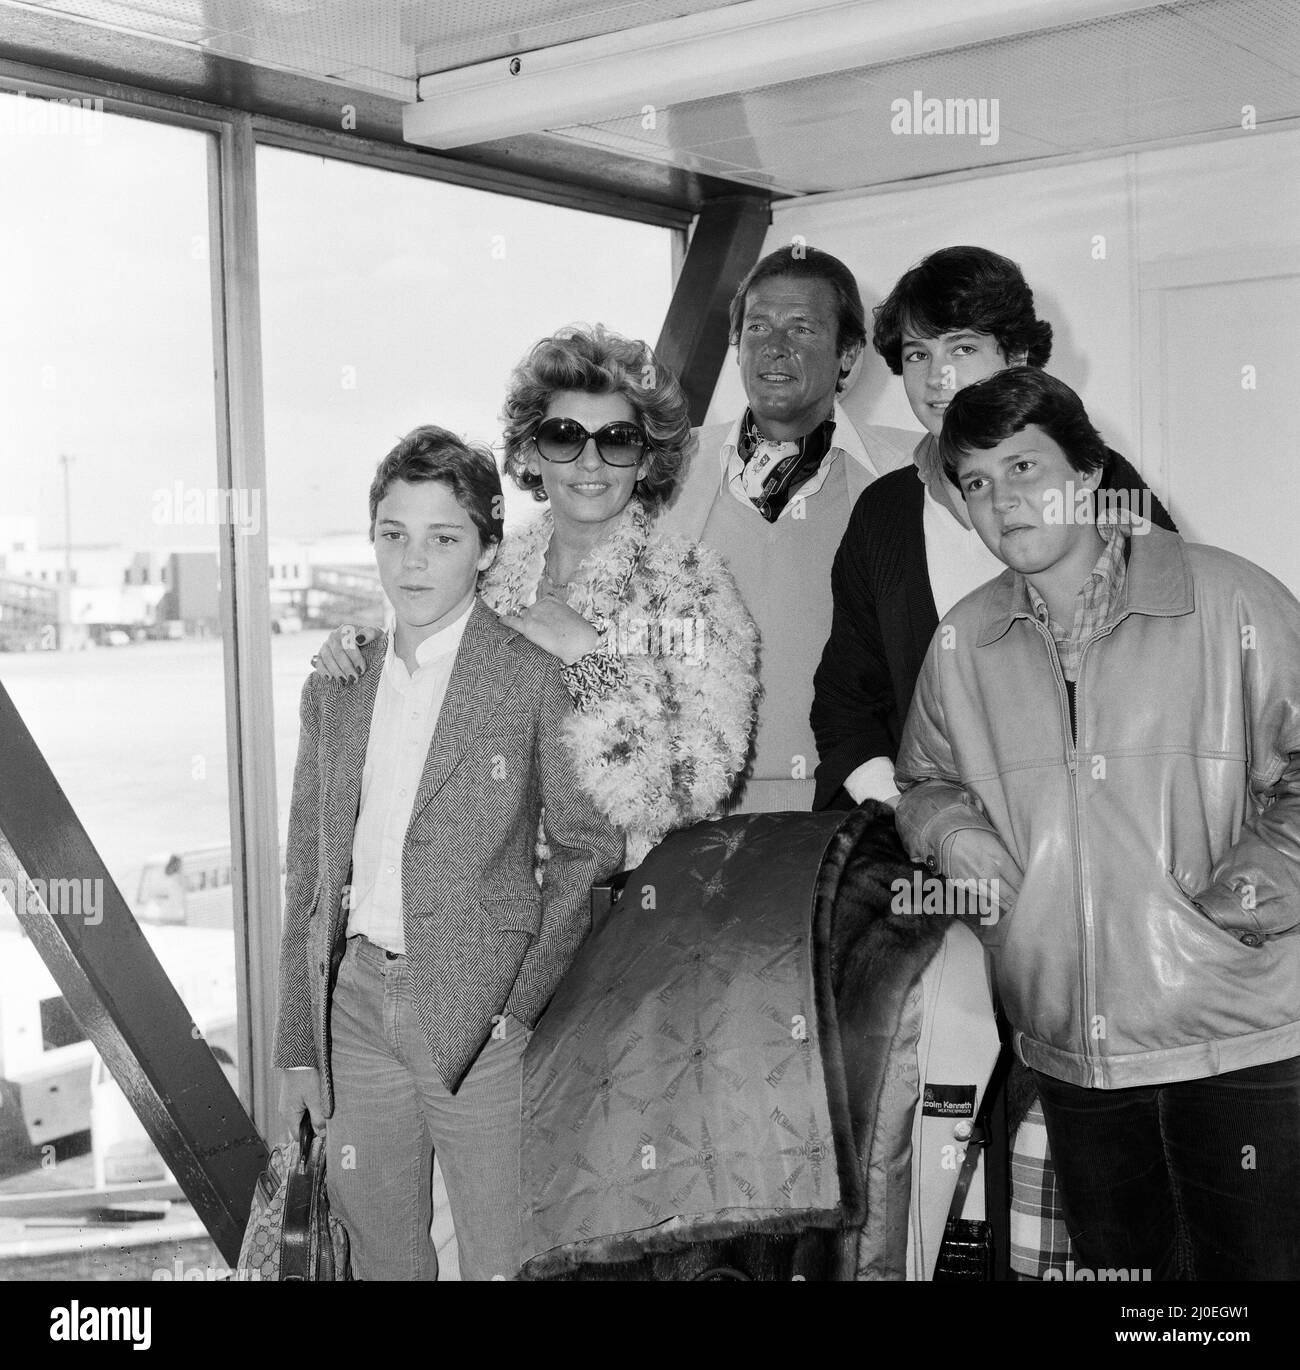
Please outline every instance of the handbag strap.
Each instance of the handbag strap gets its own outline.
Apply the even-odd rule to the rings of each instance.
[[[299,1163],[286,1175],[280,1246],[280,1280],[285,1281],[306,1281],[312,1278],[311,1240],[313,1196],[313,1173],[317,1157],[313,1155],[313,1149],[322,1145],[321,1140],[315,1136],[308,1113],[304,1111],[299,1127]]]
[[[948,1223],[960,1218],[964,1209],[966,1197],[982,1151],[990,1141],[992,1113],[1013,1060],[1013,1053],[1009,1044],[1003,1041],[984,1093],[979,1110],[974,1120],[972,1130],[947,1217]]]

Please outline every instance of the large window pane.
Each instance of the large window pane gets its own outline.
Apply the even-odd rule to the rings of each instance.
[[[199,1027],[220,1056],[235,1055],[235,992],[222,642],[218,618],[218,529],[234,512],[216,489],[207,135],[102,113],[74,117],[30,99],[0,95],[0,177],[6,210],[0,220],[0,471],[0,677]],[[8,907],[0,905],[0,1195],[130,1184],[164,1175],[158,1158]],[[52,1253],[23,1268],[0,1258],[0,1278],[30,1272],[98,1274],[172,1267],[166,1229],[72,1220],[67,1227],[2,1225],[0,1250],[46,1248]],[[167,1226],[202,1234],[189,1208],[174,1204]]]
[[[312,652],[329,626],[381,616],[378,581],[367,533],[367,491],[375,465],[403,434],[426,421],[496,445],[498,418],[510,370],[538,338],[569,322],[605,323],[623,334],[656,340],[672,289],[672,236],[665,230],[269,147],[258,152],[258,199],[265,389],[272,616],[285,631],[274,638],[276,742],[281,835],[285,834],[298,726],[297,700]],[[538,505],[506,483],[506,527],[536,514]]]
[[[379,622],[384,614],[367,529],[367,490],[377,462],[409,429],[429,421],[474,439],[494,444],[509,371],[538,338],[569,322],[601,322],[629,336],[656,339],[672,292],[672,239],[669,231],[276,149],[261,148],[258,155],[258,200],[267,437],[268,520],[273,651],[276,764],[281,838],[286,834],[298,729],[298,698],[311,653],[327,629],[343,622]],[[506,530],[539,511],[536,502],[506,485]],[[448,1225],[434,1222],[442,1276],[454,1279],[458,1261]]]

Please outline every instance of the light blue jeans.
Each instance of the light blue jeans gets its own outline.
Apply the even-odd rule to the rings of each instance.
[[[331,1065],[336,1106],[327,1126],[327,1175],[331,1207],[349,1229],[355,1276],[369,1280],[436,1280],[437,1260],[430,1234],[431,1210],[430,1187],[434,1149],[443,1173],[456,1231],[462,1280],[513,1279],[522,1257],[519,1188],[522,1057],[530,1032],[508,1016],[485,1045],[454,1095],[440,1081],[416,1015],[408,963],[359,937],[350,938],[338,975],[331,1006]]]

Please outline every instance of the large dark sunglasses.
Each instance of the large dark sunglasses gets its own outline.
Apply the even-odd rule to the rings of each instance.
[[[577,460],[591,438],[595,440],[600,457],[608,465],[615,467],[632,467],[640,461],[648,444],[647,436],[639,425],[629,421],[619,421],[606,424],[593,434],[575,420],[561,417],[550,417],[540,424],[532,439],[540,455],[551,463],[567,463]]]

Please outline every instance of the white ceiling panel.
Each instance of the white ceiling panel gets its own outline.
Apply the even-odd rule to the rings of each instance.
[[[545,139],[735,181],[790,195],[850,189],[1061,154],[1097,152],[1182,138],[1237,133],[1244,104],[1254,106],[1260,123],[1300,117],[1300,4],[1295,0],[1175,0],[1168,4],[940,52],[667,106],[647,130],[639,114],[546,130]],[[725,8],[735,0],[233,0],[2,0],[0,9],[42,10],[368,91],[408,104],[415,99],[417,76]],[[893,102],[918,91],[926,98],[998,101],[998,138],[984,145],[972,134],[893,134]]]
[[[408,5],[411,35],[420,53],[419,74],[430,74],[514,54],[621,31],[697,13],[725,8],[739,0],[473,0],[467,3]]]
[[[36,3],[26,7],[42,8],[71,17],[83,18],[106,26],[131,30],[174,41],[198,43],[225,31],[224,26],[214,26],[210,17],[211,7],[198,0],[122,0],[50,0],[50,3]]]
[[[739,0],[15,0],[11,7],[41,9],[163,39],[197,45],[250,62],[328,78],[359,69],[372,74],[366,85],[414,100],[417,76],[729,6]]]
[[[1220,47],[1237,47],[1269,64],[1300,76],[1300,9],[1295,0],[1220,0],[1220,2],[1186,5],[1179,14],[1188,25],[1201,28],[1222,40]]]
[[[366,79],[351,78],[351,84],[382,91],[404,100],[411,98],[415,46],[404,37],[403,6],[393,3],[346,4],[339,0],[328,3],[305,4],[300,0],[280,0],[280,4],[229,6],[231,12],[247,12],[240,31],[212,40],[210,50],[251,62],[343,81],[345,72],[366,74]]]
[[[637,116],[554,130],[557,136],[695,170],[723,161],[741,169],[723,175],[790,194],[843,190],[1045,156],[1105,150],[1196,135],[1238,132],[1244,105],[1254,105],[1260,122],[1300,116],[1300,6],[1270,0],[1190,0],[1177,4],[964,48],[675,106],[659,111],[652,129]],[[910,100],[918,89],[924,98],[998,100],[998,139],[987,144],[968,134],[892,133],[893,101]]]

